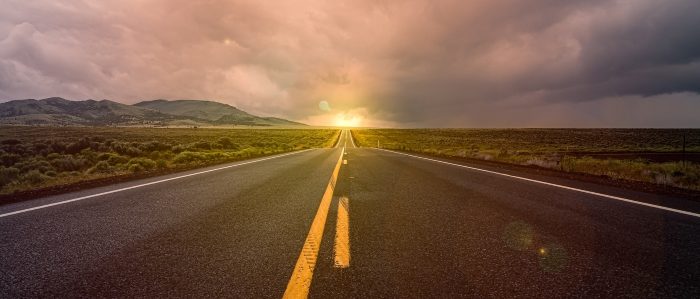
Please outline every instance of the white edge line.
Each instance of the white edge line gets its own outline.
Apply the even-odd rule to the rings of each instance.
[[[352,136],[352,134],[351,130],[348,130],[348,131],[350,135],[349,138],[350,136],[351,143],[353,147],[353,148],[357,148],[357,147],[354,143]]]
[[[141,184],[122,188],[85,196],[38,206],[11,212],[0,214],[0,218],[23,213],[31,211],[50,207],[87,199],[101,196],[124,191],[138,188],[156,184],[179,179],[197,175],[216,171],[240,166],[277,158],[300,153],[308,151],[313,149],[304,150],[288,153],[273,156],[255,160],[235,164],[203,171],[160,180]]]
[[[338,148],[340,147],[341,139],[343,139],[344,130],[340,130],[340,134],[338,140],[338,141],[334,147],[334,148]]]
[[[700,218],[700,214],[682,210],[646,203],[624,198],[591,191],[571,187],[522,177],[507,174],[483,169],[468,166],[434,159],[408,154],[385,149],[373,148],[375,149],[425,160],[460,167],[472,170],[484,172],[532,182],[546,185],[579,192],[598,196],[648,207],[669,211],[699,218]]]

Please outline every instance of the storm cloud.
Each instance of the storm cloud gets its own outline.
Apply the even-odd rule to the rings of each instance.
[[[144,1],[24,1],[4,0],[0,12],[0,100],[60,96],[72,99],[110,99],[126,103],[160,98],[175,99],[209,99],[231,104],[254,113],[285,117],[315,124],[333,124],[333,119],[357,117],[367,126],[498,127],[699,127],[700,119],[700,2],[694,0],[574,1],[535,0],[413,1],[190,1],[176,0]],[[326,101],[332,109],[318,109],[321,101]]]

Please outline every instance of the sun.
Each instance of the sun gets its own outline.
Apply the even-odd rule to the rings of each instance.
[[[335,125],[341,127],[357,127],[361,124],[362,118],[355,115],[350,115],[343,113],[336,115],[335,120]]]

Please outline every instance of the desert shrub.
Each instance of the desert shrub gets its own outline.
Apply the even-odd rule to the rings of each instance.
[[[27,182],[34,185],[39,184],[51,178],[36,170],[32,170],[21,176],[21,181]]]
[[[175,155],[172,152],[168,151],[163,151],[165,152],[160,152],[159,159],[172,160]]]
[[[109,159],[109,158],[115,154],[111,153],[107,152],[108,153],[101,153],[97,156],[97,160],[100,161],[105,161]]]
[[[17,145],[21,143],[21,141],[16,139],[6,139],[1,141],[0,144],[5,145]]]
[[[88,160],[74,157],[69,155],[65,155],[60,158],[55,159],[51,161],[51,165],[55,168],[60,171],[78,171],[88,167],[90,164]]]
[[[90,173],[110,173],[114,170],[113,169],[108,162],[104,161],[100,161],[97,163],[86,172]]]
[[[251,146],[255,147],[260,148],[266,147],[268,144],[267,142],[261,141],[256,141],[252,143],[251,142]]]
[[[44,143],[35,143],[32,145],[33,151],[33,152],[42,154],[43,155],[48,154],[49,145],[48,145]]]
[[[125,153],[127,155],[133,157],[137,157],[142,155],[143,153],[142,151],[137,148],[133,146],[129,146],[131,147],[128,147]]]
[[[161,169],[163,168],[167,168],[168,164],[167,165],[167,160],[163,159],[157,159],[156,162],[156,167]]]
[[[0,188],[16,180],[20,173],[19,169],[12,167],[8,167],[0,166]]]
[[[510,155],[511,157],[512,152],[508,150],[510,149],[505,148],[501,148],[498,153],[497,156],[497,158],[501,159],[505,159],[509,158]]]
[[[75,154],[80,152],[85,149],[90,147],[90,143],[89,139],[85,138],[81,138],[81,139],[75,142],[71,143],[66,147],[65,152],[69,154]]]
[[[11,153],[4,153],[4,152],[0,154],[0,162],[3,166],[8,167],[12,166],[16,163],[21,159],[21,156],[17,154]]]
[[[31,148],[31,147],[28,148],[21,144],[17,144],[15,145],[3,145],[1,146],[2,150],[8,153],[13,153],[23,155],[28,153],[32,153]]]
[[[147,157],[153,160],[157,160],[160,159],[163,154],[159,151],[153,151],[148,154]]]
[[[58,177],[69,177],[82,176],[83,174],[82,172],[76,171],[69,171],[67,172],[60,172],[58,173]]]
[[[89,138],[90,141],[100,143],[104,143],[106,140],[106,138],[102,136],[94,136]]]
[[[205,156],[206,160],[221,160],[227,158],[228,156],[222,152],[215,152],[211,153],[206,153]]]
[[[136,147],[126,143],[113,143],[111,146],[113,151],[117,152],[118,154],[123,155],[134,157],[140,156],[142,153],[142,151]]]
[[[20,190],[27,190],[40,186],[42,181],[57,179],[51,183],[70,183],[88,178],[87,173],[104,173],[108,175],[115,175],[127,170],[135,172],[147,171],[151,169],[166,169],[174,165],[194,167],[207,163],[220,162],[250,157],[284,150],[294,149],[298,146],[313,147],[326,145],[338,132],[331,130],[215,130],[201,129],[194,136],[190,130],[167,130],[140,128],[50,128],[37,128],[13,127],[5,134],[13,137],[14,141],[0,141],[0,167],[4,168],[0,173],[5,184],[12,184],[12,188],[3,188],[2,192],[14,192]],[[257,142],[258,148],[249,147],[252,142]]]
[[[47,172],[45,171],[55,170],[53,166],[47,161],[43,159],[37,159],[30,159],[17,163],[13,166],[17,168],[23,173],[28,172],[32,170],[37,170],[43,173]]]
[[[64,153],[67,145],[65,143],[58,141],[52,141],[49,146],[51,151],[54,153]]]
[[[187,146],[183,145],[174,145],[176,146],[172,146],[171,149],[172,152],[178,154],[182,152],[187,151]]]
[[[205,141],[198,141],[191,145],[191,148],[195,149],[206,150],[211,150],[211,145],[209,142]]]
[[[91,164],[97,161],[98,161],[98,153],[89,148],[85,149],[80,152],[80,157],[89,160],[87,161],[91,161]]]
[[[93,150],[94,151],[100,151],[101,148],[105,148],[104,147],[100,142],[96,142],[92,141],[89,144],[89,149]]]
[[[130,147],[127,147],[125,152],[123,153],[125,154],[132,157],[137,157],[143,154],[143,152],[137,148],[132,146],[128,146]]]
[[[232,139],[228,137],[220,137],[216,142],[216,144],[218,144],[224,149],[235,149],[239,148],[239,146],[235,144],[234,144]]]
[[[128,171],[135,173],[144,171],[145,169],[144,167],[138,164],[130,164],[132,165],[128,165]]]
[[[138,148],[141,150],[147,152],[168,150],[172,147],[168,144],[163,143],[161,142],[155,141],[151,141],[139,145]]]
[[[53,160],[57,159],[62,157],[62,155],[58,153],[51,153],[47,155],[46,154],[46,159],[50,161]]]
[[[109,152],[111,151],[111,147],[109,145],[102,143],[101,142],[96,150],[96,151],[101,152]]]
[[[258,150],[257,149],[249,148],[245,148],[244,150],[240,151],[241,156],[244,157],[250,157],[254,156],[258,154]]]
[[[168,160],[172,159],[173,155],[170,151],[154,151],[149,154],[148,157],[149,158],[155,161],[156,160],[165,159],[163,160]]]
[[[127,167],[131,170],[132,165],[138,165],[144,170],[149,170],[155,168],[156,164],[156,162],[150,159],[141,157],[137,157],[139,158],[133,158],[127,163]]]
[[[106,161],[111,165],[117,165],[127,163],[129,159],[128,157],[119,155],[113,155]]]
[[[173,160],[174,163],[179,164],[183,164],[195,162],[200,162],[206,160],[206,157],[201,153],[186,151],[185,151],[176,155],[174,159]]]

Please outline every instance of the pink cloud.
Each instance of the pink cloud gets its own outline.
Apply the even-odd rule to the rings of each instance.
[[[498,112],[523,106],[566,105],[570,108],[587,101],[586,109],[602,109],[614,97],[665,99],[657,95],[684,93],[688,97],[698,97],[700,67],[695,63],[700,57],[697,29],[700,23],[694,14],[700,7],[696,0],[670,0],[661,4],[651,1],[485,1],[272,1],[82,1],[68,2],[10,0],[0,13],[0,94],[5,100],[34,97],[62,96],[75,99],[106,98],[131,103],[145,99],[168,98],[210,99],[232,104],[257,113],[309,120],[335,116],[318,114],[318,102],[324,100],[343,111],[363,111],[363,118],[390,125],[480,126],[486,123],[531,124],[531,118],[515,114],[504,117]],[[559,124],[566,127],[566,117]]]

